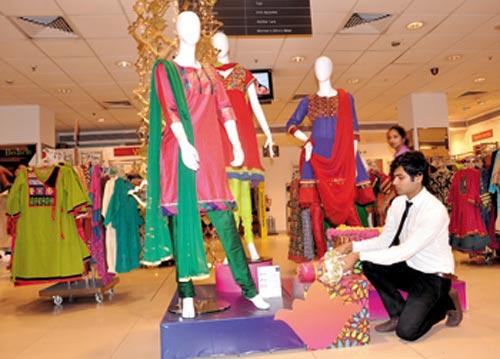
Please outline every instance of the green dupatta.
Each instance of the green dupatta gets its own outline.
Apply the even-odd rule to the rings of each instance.
[[[161,63],[165,67],[180,119],[189,142],[194,146],[194,132],[181,78],[173,62],[162,60],[157,60],[153,68],[150,90],[150,102],[148,160],[148,181],[146,219],[146,234],[144,248],[144,263],[156,263],[172,255],[172,242],[167,222],[161,211],[160,196],[160,163],[161,127],[161,111],[156,88],[156,68]],[[196,182],[196,172],[189,169],[184,165],[179,150],[178,161],[177,217],[175,254],[178,280],[187,281],[193,278],[207,277],[209,273],[203,241],[197,197]]]

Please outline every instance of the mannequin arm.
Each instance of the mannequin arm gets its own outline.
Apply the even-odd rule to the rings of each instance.
[[[305,154],[305,161],[309,161],[312,155],[313,145],[309,138],[305,133],[298,129],[294,129],[293,136],[300,140],[304,142]]]
[[[241,145],[237,130],[236,123],[234,120],[229,120],[224,122],[224,126],[229,139],[232,145],[233,149],[233,156],[234,158],[231,164],[234,167],[238,167],[242,165],[244,160],[244,154]]]
[[[256,93],[255,83],[251,83],[247,89],[247,93],[250,103],[251,107],[256,118],[262,130],[266,137],[266,141],[264,146],[269,148],[270,157],[272,158],[274,157],[273,148],[272,150],[273,142],[272,135],[265,117],[265,115],[258,99],[257,92]]]
[[[181,122],[176,121],[171,124],[170,128],[176,138],[180,148],[182,160],[185,166],[190,169],[194,171],[199,170],[199,156],[197,151],[195,147],[189,143],[184,129]]]

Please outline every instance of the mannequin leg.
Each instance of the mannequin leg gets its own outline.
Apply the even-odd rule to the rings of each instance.
[[[316,246],[316,256],[319,258],[323,257],[326,251],[326,244],[324,230],[324,215],[323,210],[320,205],[319,202],[315,202],[310,206],[312,224],[313,234],[314,241]]]
[[[192,281],[182,282],[176,276],[178,289],[178,295],[181,301],[182,312],[181,315],[184,318],[194,318],[196,314],[194,304],[195,289]],[[176,231],[177,221],[177,216],[172,216],[170,221],[171,225],[171,234],[173,249],[174,258],[177,263],[177,257],[178,257],[176,249],[177,247],[177,240],[178,240]]]
[[[234,217],[230,211],[212,211],[207,213],[218,234],[226,254],[233,277],[240,286],[245,297],[253,302],[258,309],[268,310],[270,306],[257,292],[256,287],[250,272],[239,234],[238,233],[235,226]]]
[[[252,225],[253,220],[252,211],[252,202],[250,185],[250,181],[241,181],[240,206],[240,214],[244,230],[244,236],[247,248],[251,259],[254,260],[258,260],[260,257],[256,249],[254,241],[254,237]]]
[[[236,202],[237,206],[237,208],[233,211],[235,222],[236,227],[238,230],[240,222],[241,200],[241,185],[242,181],[238,179],[230,178],[229,181],[229,187],[232,194]]]
[[[211,211],[207,213],[217,232],[225,252],[233,276],[235,280],[240,286],[244,294],[247,298],[251,298],[257,294],[256,288],[250,273],[240,237],[235,226],[234,217],[230,211]]]

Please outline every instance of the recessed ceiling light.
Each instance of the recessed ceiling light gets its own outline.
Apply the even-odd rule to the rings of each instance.
[[[485,103],[486,102],[481,100],[476,103],[479,105],[484,105]]]
[[[96,122],[101,123],[102,123],[106,120],[104,118],[100,118],[96,120]]]
[[[475,78],[474,81],[475,82],[477,83],[485,81],[487,79],[484,77],[477,77],[479,78]]]
[[[132,66],[132,63],[128,61],[122,60],[117,62],[116,61],[116,65],[120,67],[125,68]]]
[[[445,58],[449,61],[454,61],[458,60],[462,58],[462,55],[458,54],[452,54],[454,55],[450,55]]]
[[[305,57],[303,56],[293,56],[291,59],[292,61],[296,63],[300,63],[304,61],[305,59]]]
[[[58,91],[57,92],[61,93],[62,94],[68,94],[72,92],[73,91],[69,88],[60,88],[56,90]]]
[[[359,83],[360,79],[358,78],[350,78],[352,79],[348,79],[347,82],[347,83],[351,84],[355,84]]]
[[[424,23],[420,21],[415,21],[406,25],[406,28],[409,30],[416,30],[422,28],[424,25]]]
[[[13,80],[5,80],[5,83],[8,85],[12,85],[16,82]]]

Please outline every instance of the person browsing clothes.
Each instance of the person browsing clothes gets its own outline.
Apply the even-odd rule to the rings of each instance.
[[[344,259],[344,270],[350,270],[358,260],[362,261],[363,270],[365,275],[378,292],[391,319],[376,326],[375,330],[379,332],[388,332],[395,331],[400,338],[410,341],[416,340],[429,331],[432,326],[447,317],[446,326],[457,327],[462,319],[462,312],[456,290],[450,290],[454,269],[454,260],[449,242],[448,224],[449,218],[447,211],[443,204],[424,187],[428,181],[428,164],[422,152],[407,152],[394,159],[390,166],[394,186],[398,195],[389,208],[386,223],[380,236],[371,240],[342,243],[336,250],[346,255]],[[407,292],[408,296],[405,301],[399,290]]]

